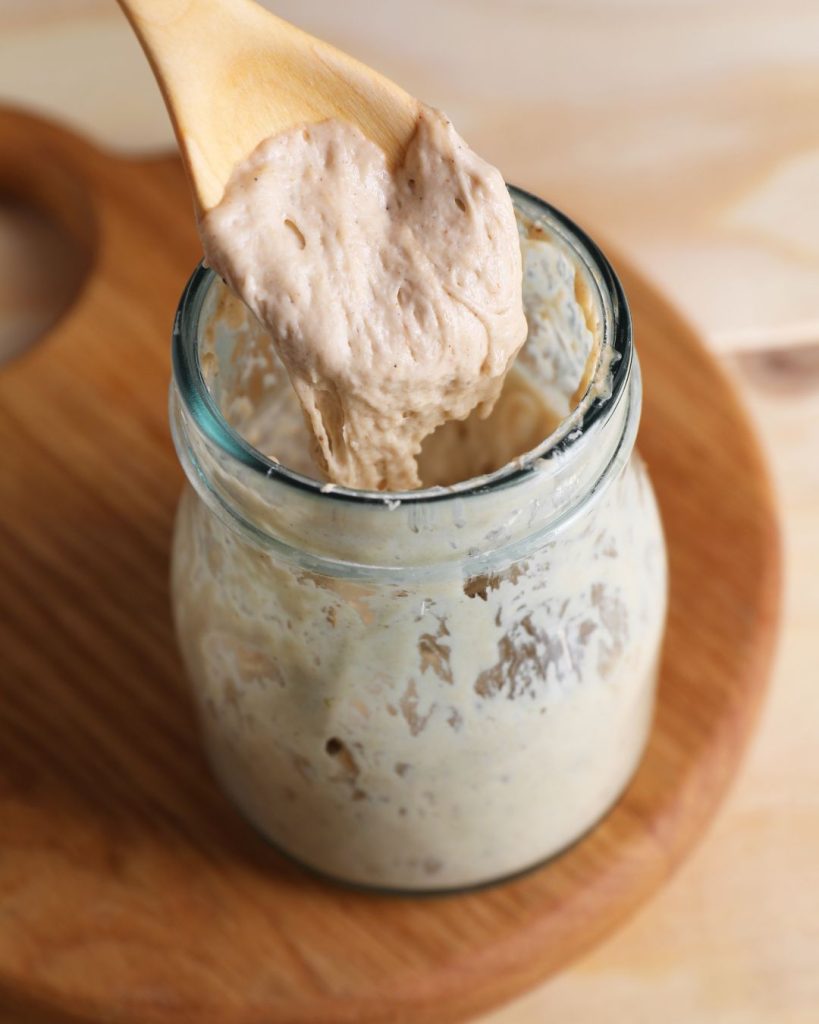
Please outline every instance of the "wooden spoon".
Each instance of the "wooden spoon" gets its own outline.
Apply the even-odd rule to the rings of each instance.
[[[419,102],[386,78],[342,52],[285,22],[251,0],[119,0],[145,51],[161,89],[170,114],[200,213],[218,204],[235,165],[249,155],[262,140],[290,128],[335,117],[351,122],[385,151],[390,167],[399,163],[415,127]]]

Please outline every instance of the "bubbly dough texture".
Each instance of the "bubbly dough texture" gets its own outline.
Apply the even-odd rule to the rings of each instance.
[[[473,409],[487,416],[498,397],[506,373],[526,337],[519,237],[511,201],[500,173],[471,151],[442,114],[424,107],[402,165],[391,175],[382,151],[351,124],[334,120],[292,130],[265,141],[235,170],[220,204],[204,216],[200,225],[207,260],[265,325],[285,366],[315,438],[318,461],[332,482],[356,488],[402,490],[420,486],[416,459],[425,437],[446,421],[465,419]]]

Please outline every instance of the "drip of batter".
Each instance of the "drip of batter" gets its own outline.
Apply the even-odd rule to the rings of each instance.
[[[500,173],[471,151],[442,114],[424,107],[401,167],[390,174],[382,150],[347,122],[333,120],[286,132],[265,141],[234,171],[220,204],[203,217],[200,228],[208,261],[265,325],[290,378],[314,438],[317,462],[332,482],[356,488],[402,490],[420,486],[417,460],[424,439],[446,421],[491,413],[508,370],[528,333],[522,302],[520,242],[511,201]]]

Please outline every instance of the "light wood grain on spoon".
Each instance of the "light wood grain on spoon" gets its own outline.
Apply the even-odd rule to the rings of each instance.
[[[296,126],[338,117],[353,123],[384,150],[391,167],[399,162],[415,128],[419,102],[385,77],[338,50],[285,22],[251,0],[118,0],[145,50],[165,99],[201,213],[218,204],[233,168],[266,138]]]

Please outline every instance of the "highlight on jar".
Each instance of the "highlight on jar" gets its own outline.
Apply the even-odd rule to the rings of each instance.
[[[193,270],[174,321],[170,419],[175,447],[188,481],[177,512],[172,555],[172,601],[176,632],[212,771],[241,814],[283,854],[333,880],[400,892],[447,891],[501,881],[537,866],[575,843],[611,810],[637,769],[651,728],[666,608],[667,576],[664,539],[651,482],[635,448],[643,391],[627,299],[607,258],[583,231],[545,201],[512,187],[462,140],[447,118],[352,61],[302,117],[298,105],[276,110],[249,130],[242,115],[229,138],[219,118],[202,123],[202,110],[133,3],[134,23],[161,74],[192,183],[206,262]]]

